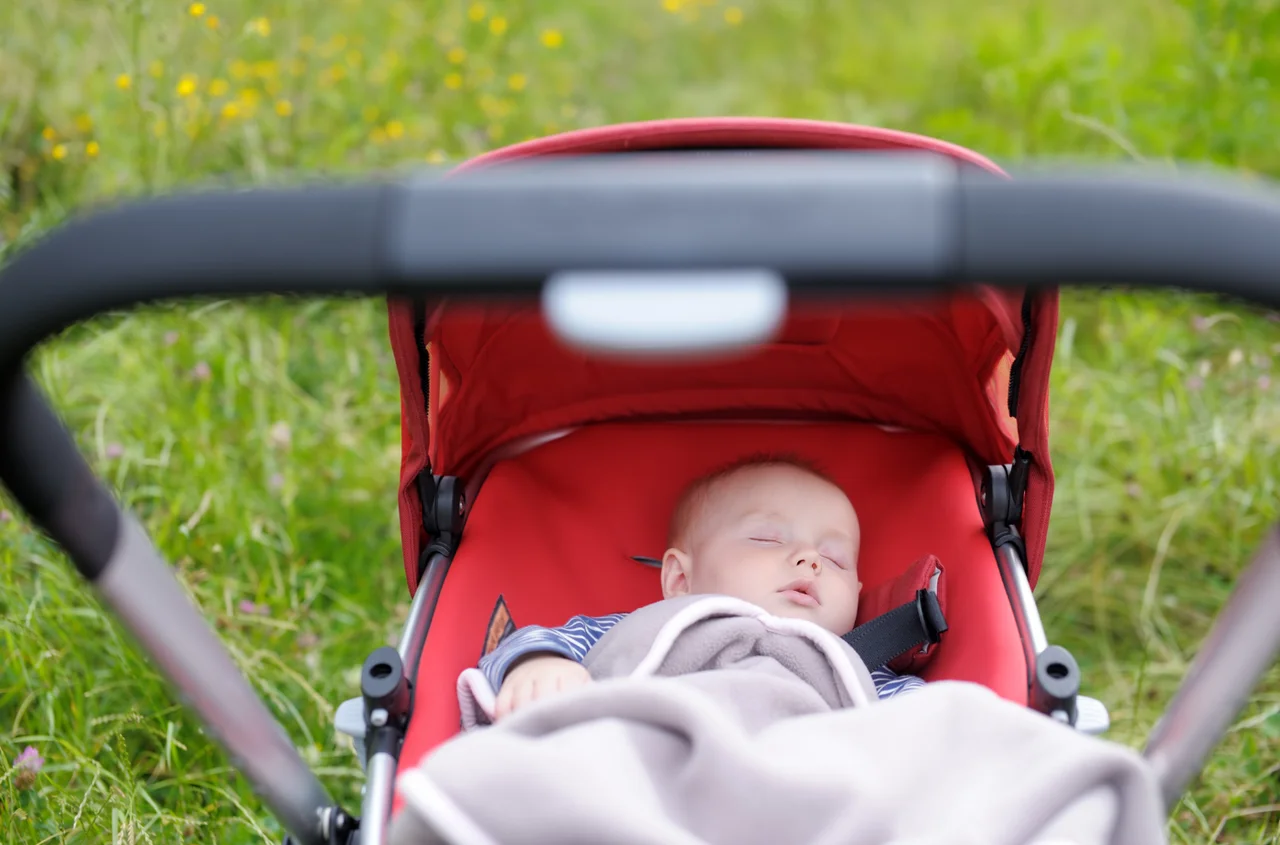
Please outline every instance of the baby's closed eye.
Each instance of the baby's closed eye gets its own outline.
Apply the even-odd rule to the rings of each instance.
[[[841,553],[823,551],[821,554],[824,560],[833,565],[842,569],[846,569],[850,568],[849,557]]]

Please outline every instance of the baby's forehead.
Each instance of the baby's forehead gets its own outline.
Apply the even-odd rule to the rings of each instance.
[[[816,499],[824,500],[834,505],[853,508],[847,496],[838,486],[820,476],[801,468],[783,464],[743,468],[718,480],[707,489],[704,504],[713,509],[758,510],[763,502],[776,504],[798,495],[809,501]],[[787,498],[776,495],[783,490],[787,491]]]
[[[798,466],[780,463],[745,466],[730,473],[719,479],[713,487],[723,490],[741,490],[755,488],[776,486],[780,484],[797,484],[828,489],[837,495],[843,495],[839,487],[817,473]]]

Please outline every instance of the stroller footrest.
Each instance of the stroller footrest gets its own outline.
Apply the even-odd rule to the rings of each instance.
[[[364,701],[362,697],[356,697],[342,702],[335,711],[334,720],[335,730],[352,738],[356,754],[363,770],[366,755],[365,748],[366,724],[364,710]]]
[[[1077,719],[1075,727],[1079,731],[1083,733],[1096,736],[1104,733],[1110,729],[1109,713],[1105,704],[1100,700],[1086,696],[1078,696],[1076,700]]]

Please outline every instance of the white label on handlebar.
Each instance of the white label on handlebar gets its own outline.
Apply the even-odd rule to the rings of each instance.
[[[774,271],[758,269],[714,271],[566,271],[551,276],[542,290],[542,307],[549,325],[563,342],[588,351],[644,357],[714,355],[738,351],[767,341],[776,334],[787,313],[787,287],[784,279]]]

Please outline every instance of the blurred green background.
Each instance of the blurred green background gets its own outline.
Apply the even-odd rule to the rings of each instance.
[[[610,122],[692,115],[748,114],[830,119],[918,131],[972,147],[1010,167],[1032,157],[1137,161],[1159,169],[1206,163],[1259,176],[1280,176],[1280,9],[1275,2],[1148,0],[1125,2],[787,0],[729,3],[712,0],[491,0],[487,2],[7,0],[0,7],[0,247],[12,251],[73,212],[121,197],[214,183],[245,185],[443,165],[527,137]],[[379,302],[265,302],[159,306],[78,326],[40,350],[32,365],[97,467],[144,520],[242,666],[334,792],[354,807],[360,782],[355,758],[330,728],[333,704],[353,694],[362,657],[394,635],[407,609],[394,511],[399,445],[397,389]],[[1039,598],[1051,637],[1077,654],[1088,692],[1111,706],[1114,740],[1139,745],[1171,695],[1216,611],[1280,502],[1280,326],[1276,316],[1177,292],[1155,294],[1116,290],[1065,295],[1052,407],[1053,453],[1060,484]],[[6,842],[276,842],[283,833],[54,551],[8,509],[0,517],[0,835]],[[1280,685],[1273,671],[1173,817],[1173,842],[1280,842]],[[13,762],[30,745],[44,760],[39,772]]]

